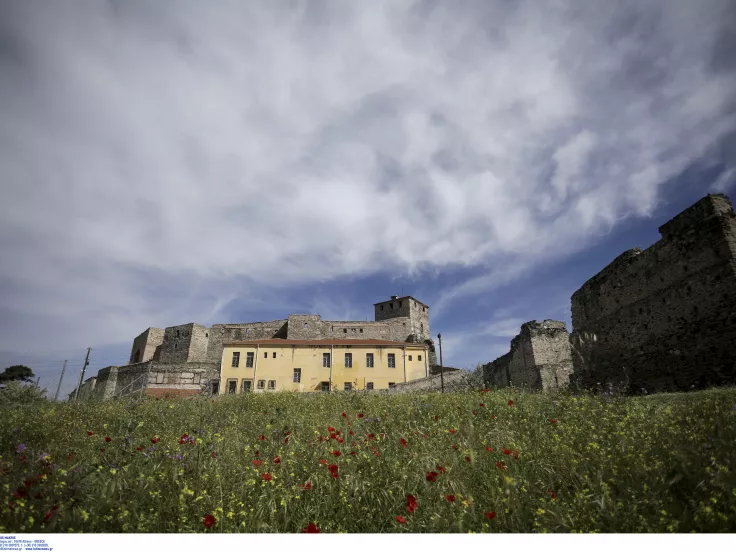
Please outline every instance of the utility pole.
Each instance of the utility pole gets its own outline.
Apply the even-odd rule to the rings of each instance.
[[[444,393],[444,384],[443,367],[442,352],[441,337],[441,333],[438,333],[438,337],[440,353],[440,364],[441,386],[441,392]]]
[[[87,367],[89,363],[89,355],[92,348],[88,348],[85,360],[85,363],[80,374],[78,385],[76,391],[74,401],[78,400],[79,393],[81,386],[83,382],[85,372]]]
[[[54,400],[58,400],[59,395],[62,382],[68,361],[66,360],[65,359],[64,363],[59,381],[55,395]]]
[[[35,387],[38,388],[40,380],[40,375],[37,379],[36,384],[35,382]]]

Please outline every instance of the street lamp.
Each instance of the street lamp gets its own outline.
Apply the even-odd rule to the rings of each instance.
[[[440,355],[440,365],[441,387],[441,392],[444,393],[444,382],[442,354],[441,335],[441,333],[438,333],[437,338],[438,336]]]

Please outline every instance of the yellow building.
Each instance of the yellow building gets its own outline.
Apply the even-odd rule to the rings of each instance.
[[[429,376],[427,345],[372,339],[363,340],[351,339],[302,340],[276,339],[264,339],[251,341],[224,343],[220,372],[220,393],[239,393],[249,391],[299,391],[308,392],[338,390],[388,389],[397,383],[409,381]]]

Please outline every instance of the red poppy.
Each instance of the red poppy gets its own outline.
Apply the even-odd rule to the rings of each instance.
[[[380,452],[378,448],[377,447],[373,447],[372,450],[373,454],[378,457],[379,455],[380,457]]]
[[[446,498],[447,501],[451,502],[455,502],[456,498],[455,495],[447,495]]]
[[[143,451],[144,449],[144,447],[140,446],[136,447],[136,450],[139,451]]]
[[[553,418],[552,418],[548,420],[550,421],[549,422],[553,424],[557,422],[557,420]]]
[[[458,444],[453,444],[452,446],[453,450],[458,450],[459,446]]]
[[[469,456],[465,456],[465,461],[467,462],[471,462],[471,457]]]
[[[260,455],[260,451],[259,450],[255,450],[254,454],[256,455],[254,456],[258,456]]]
[[[330,471],[333,478],[337,479],[338,477],[338,466],[334,464],[330,464],[328,467],[329,471]]]
[[[23,455],[19,457],[19,459],[21,462],[25,462],[27,460],[27,456],[25,455]]]
[[[332,434],[336,431],[334,427],[330,426],[328,426],[328,432]]]
[[[369,434],[367,434],[367,438],[371,440],[374,440],[375,439],[375,435],[371,433]]]
[[[212,452],[211,454],[211,458],[216,459],[217,457],[217,456],[216,452]]]
[[[322,532],[320,530],[314,523],[310,522],[307,527],[303,529],[302,533],[318,533]]]
[[[509,405],[507,406],[511,406],[515,403],[514,402],[513,400],[509,400],[507,404]]]
[[[351,431],[350,429],[349,434],[350,436],[354,436],[355,435],[352,429]]]
[[[89,436],[93,436],[94,434],[94,432],[88,431],[87,430],[87,435]]]
[[[358,413],[357,416],[359,418],[363,418],[364,416],[364,414],[362,413]]]
[[[286,434],[288,436],[292,435],[291,434],[291,433],[290,431],[286,431],[285,435]]]
[[[340,431],[339,431],[337,431],[335,432],[338,437],[341,433]]]
[[[71,453],[70,452],[67,456],[68,460],[72,460],[73,458],[73,454]]]
[[[160,438],[156,437],[155,437],[151,439],[151,443],[154,444],[158,443],[160,440]]]
[[[332,451],[329,453],[335,456],[338,457],[341,455],[341,451],[337,450],[333,451]]]
[[[309,481],[306,483],[301,485],[301,489],[304,490],[312,490],[312,485],[311,481]]]
[[[416,499],[413,495],[409,494],[406,498],[407,498],[406,502],[407,510],[408,513],[413,513],[418,507],[418,505]]]
[[[349,420],[347,423],[348,426],[351,426],[352,424]]]
[[[548,490],[547,492],[548,494],[553,500],[556,499],[557,495],[553,490]]]
[[[355,451],[351,451],[351,453],[349,453],[353,456],[356,456],[357,454],[357,452]]]
[[[492,417],[494,420],[498,418],[496,417],[498,416],[494,415]]]
[[[335,439],[337,438],[337,434],[333,432],[334,433],[331,433],[329,438],[331,439]]]
[[[505,462],[501,461],[498,461],[496,465],[498,466],[496,467],[505,471],[506,470],[506,466]]]
[[[347,416],[346,412],[342,412],[341,416],[343,417],[347,417]]]
[[[320,464],[326,465],[327,463],[328,462],[324,459],[321,459],[319,460]]]
[[[281,460],[279,456],[276,456],[273,460],[274,463],[276,464],[280,464]]]
[[[269,473],[265,473],[261,474],[261,476],[264,481],[272,481],[273,478],[271,474]]]
[[[336,443],[337,442],[341,444],[344,443],[344,439],[340,437],[337,437],[336,439]]]
[[[435,422],[436,421],[438,420],[438,416],[436,414],[434,417]]]
[[[432,482],[436,482],[437,478],[439,474],[437,472],[431,471],[433,472],[427,472],[426,479],[427,481]]]
[[[485,447],[485,450],[489,452],[492,452],[494,449],[491,447]]]
[[[508,449],[504,448],[503,447],[502,452],[504,455],[508,455],[512,454],[512,451]]]
[[[34,480],[30,479],[24,481],[24,485],[28,488],[30,488],[35,482]]]
[[[403,437],[401,438],[400,439],[400,444],[405,448],[409,447],[408,446],[407,442]]]
[[[286,437],[284,440],[284,444],[288,444],[289,440],[289,437]]]
[[[216,522],[216,518],[211,514],[206,514],[203,520],[203,524],[206,528],[210,528],[214,526]]]
[[[437,465],[436,468],[439,472],[444,473],[446,472],[445,468],[441,466]]]
[[[473,410],[472,409],[472,414],[475,415],[477,415],[477,411]]]
[[[44,519],[45,522],[48,522],[49,520],[58,509],[60,507],[57,505],[55,505],[45,514]]]
[[[112,440],[111,437],[107,436],[106,438],[105,436],[105,442],[110,442]]]
[[[263,463],[263,461],[259,459],[257,459],[252,461],[252,465],[256,466],[257,467],[262,465]]]
[[[447,431],[450,431],[448,432],[452,434],[456,433],[456,430],[455,429],[451,429]]]
[[[397,522],[401,524],[405,524],[407,520],[403,516],[397,515],[395,518]]]
[[[258,440],[265,441],[266,439],[265,435],[260,435],[258,438]]]
[[[479,403],[480,408],[481,407],[485,407],[485,403]]]
[[[187,443],[189,439],[189,438],[188,434],[185,434],[181,436],[178,443],[182,445]]]
[[[494,519],[496,516],[496,512],[494,511],[490,512],[484,512],[484,515],[485,519],[490,520]]]
[[[520,454],[518,450],[514,450],[513,452],[513,456],[515,460],[518,460],[519,458],[519,454]]]

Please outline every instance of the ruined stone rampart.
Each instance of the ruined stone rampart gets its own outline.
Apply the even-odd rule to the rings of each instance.
[[[543,322],[531,321],[522,325],[520,333],[512,339],[509,352],[484,366],[484,378],[487,384],[494,387],[510,386],[549,390],[566,387],[569,383],[572,367],[568,332],[563,321],[545,320]]]
[[[435,375],[406,382],[398,383],[392,388],[385,391],[390,394],[413,392],[432,392],[441,390],[442,379],[440,375]],[[474,382],[472,374],[464,370],[458,370],[444,374],[444,386],[446,392],[464,390],[480,385],[483,382]]]
[[[660,228],[661,239],[646,250],[632,249],[621,255],[572,295],[573,333],[571,337],[576,383],[584,387],[612,384],[634,391],[644,388],[650,391],[675,390],[736,382],[736,278],[736,218],[728,198],[722,195],[709,195],[678,215]]]

